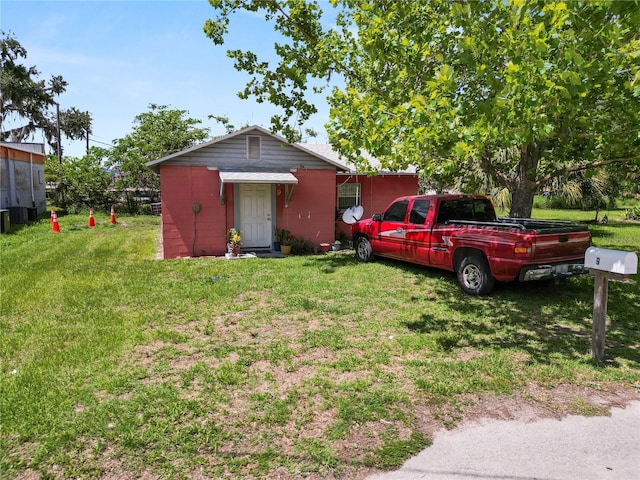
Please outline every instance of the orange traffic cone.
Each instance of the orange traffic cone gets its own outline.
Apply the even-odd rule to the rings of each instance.
[[[52,225],[52,232],[55,233],[60,233],[60,229],[57,217],[57,215],[54,210],[53,212],[52,210],[52,221],[51,219]]]
[[[91,228],[95,226],[95,221],[94,217],[93,210],[91,207],[90,210],[88,222],[88,227]]]
[[[117,223],[116,221],[115,212],[114,206],[111,207],[110,224],[113,225]]]

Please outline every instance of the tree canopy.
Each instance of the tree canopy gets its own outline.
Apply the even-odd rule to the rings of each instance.
[[[449,182],[461,177],[474,187],[493,185],[510,190],[511,216],[530,217],[535,191],[555,177],[612,164],[640,164],[640,4],[637,0],[626,2],[554,2],[518,0],[399,2],[347,0],[332,0],[333,14],[329,23],[316,1],[209,0],[218,15],[204,24],[205,33],[217,44],[223,44],[236,11],[261,12],[284,39],[274,46],[278,64],[270,64],[250,51],[228,50],[238,70],[249,72],[252,78],[240,96],[252,96],[282,108],[283,113],[272,118],[272,129],[287,135],[292,133],[288,123],[295,115],[301,125],[317,110],[306,93],[331,88],[327,98],[331,108],[327,129],[332,145],[347,158],[366,168],[363,150],[378,158],[384,168],[399,169],[411,164],[419,167],[425,178],[437,177]],[[330,87],[329,79],[340,80]]]
[[[165,105],[150,104],[148,112],[141,113],[135,117],[132,132],[122,138],[114,140],[114,147],[110,153],[108,162],[110,166],[120,172],[116,186],[120,189],[130,188],[159,190],[159,181],[158,176],[146,167],[146,163],[163,157],[192,146],[208,138],[209,134],[209,128],[200,128],[201,120],[189,118],[186,110],[171,109]]]
[[[146,163],[194,145],[208,138],[210,129],[197,127],[202,121],[188,117],[187,110],[176,110],[164,105],[149,104],[149,111],[137,115],[134,120],[132,131],[123,138],[113,140],[114,147],[110,149],[91,147],[82,158],[71,158],[65,157],[59,162],[52,162],[50,155],[46,163],[47,180],[58,184],[54,200],[59,207],[77,210],[88,207],[105,208],[117,201],[124,201],[126,209],[133,214],[140,210],[136,197],[155,197],[159,191],[159,177],[146,167]]]
[[[50,110],[57,105],[56,97],[64,92],[68,84],[61,76],[52,75],[48,81],[38,79],[40,74],[35,66],[26,67],[22,62],[27,58],[27,50],[12,36],[0,31],[0,140],[22,141],[38,129],[42,129],[50,145],[58,153],[58,128],[69,138],[74,140],[88,137],[91,132],[91,115],[87,112],[83,112],[74,107],[67,110],[60,110],[59,118],[57,107],[55,112]],[[24,123],[16,127],[7,129],[6,122],[11,116]]]

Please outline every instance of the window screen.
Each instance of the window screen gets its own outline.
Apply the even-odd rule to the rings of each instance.
[[[346,183],[338,186],[338,210],[344,210],[352,206],[360,205],[361,185],[360,183]]]

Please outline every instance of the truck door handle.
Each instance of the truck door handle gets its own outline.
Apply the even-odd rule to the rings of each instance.
[[[564,243],[568,242],[569,238],[567,235],[560,235],[559,237],[559,241],[560,243]]]

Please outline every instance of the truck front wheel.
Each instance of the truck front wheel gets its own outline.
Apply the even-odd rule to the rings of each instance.
[[[487,260],[480,256],[475,255],[463,258],[458,267],[457,272],[457,277],[459,285],[465,293],[473,295],[483,295],[488,293],[493,289],[495,281],[492,275]]]
[[[369,262],[373,256],[371,244],[367,238],[362,236],[356,238],[355,245],[355,254],[357,259],[362,262]]]

